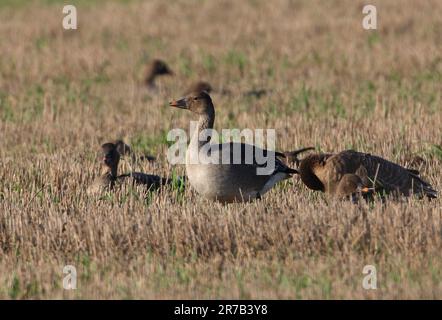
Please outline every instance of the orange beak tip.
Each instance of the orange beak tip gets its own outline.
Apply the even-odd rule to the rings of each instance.
[[[183,109],[187,109],[186,103],[184,99],[180,99],[178,100],[174,100],[169,103],[169,104],[171,107],[175,107]]]

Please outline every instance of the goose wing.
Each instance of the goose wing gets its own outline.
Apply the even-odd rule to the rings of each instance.
[[[342,152],[335,154],[327,153],[311,155],[310,157],[314,159],[313,172],[322,184],[327,192],[335,192],[343,176],[349,173],[355,173],[359,170],[360,164],[360,160],[348,152]]]
[[[298,173],[298,171],[287,166],[281,159],[286,156],[282,153],[278,152],[257,147],[258,146],[242,143],[230,142],[211,146],[211,156],[214,156],[221,157],[220,163],[226,163],[230,164],[250,166],[256,169],[259,168],[264,168],[268,167],[268,161],[274,161],[274,168],[270,168],[268,175],[272,175],[278,173],[285,173],[289,175],[291,174]],[[223,150],[220,153],[219,150]]]

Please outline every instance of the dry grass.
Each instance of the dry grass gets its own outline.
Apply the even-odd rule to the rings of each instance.
[[[438,1],[370,1],[378,6],[378,31],[364,31],[361,26],[363,1],[248,1],[168,1],[82,2],[78,5],[79,29],[73,32],[61,30],[61,1],[25,2],[0,1],[0,132],[0,298],[442,298],[442,208],[440,199],[431,202],[412,199],[399,203],[353,205],[308,191],[296,178],[278,186],[258,202],[225,206],[203,200],[191,190],[146,194],[130,188],[100,197],[87,197],[85,190],[99,170],[94,153],[102,142],[123,136],[139,152],[148,151],[157,155],[158,163],[137,165],[136,169],[158,174],[183,173],[183,167],[173,167],[166,162],[165,135],[170,128],[187,128],[192,115],[167,108],[167,101],[180,95],[192,80],[203,79],[237,93],[252,88],[270,88],[275,92],[260,99],[214,94],[217,128],[277,128],[279,150],[312,145],[329,152],[349,148],[375,153],[405,165],[412,155],[423,157],[422,174],[441,191],[442,137],[441,95],[442,91],[442,3]],[[167,60],[177,76],[160,80],[161,93],[150,97],[139,84],[145,61],[156,56]],[[77,291],[62,290],[62,267],[67,264],[76,265],[79,277]],[[378,267],[378,289],[369,291],[362,289],[362,267],[368,263]]]

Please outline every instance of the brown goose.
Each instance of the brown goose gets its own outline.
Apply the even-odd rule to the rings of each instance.
[[[173,73],[166,63],[164,61],[157,59],[155,59],[148,64],[146,69],[146,73],[144,81],[146,85],[149,89],[156,89],[155,80],[158,76],[165,75],[173,75]]]
[[[204,81],[198,81],[194,83],[184,92],[184,95],[187,95],[192,93],[193,92],[199,92],[204,91],[210,94],[213,89],[211,85],[208,82]]]
[[[158,176],[138,172],[134,172],[126,174],[118,175],[118,166],[120,159],[120,154],[118,151],[118,145],[114,143],[106,143],[101,146],[103,158],[103,172],[86,191],[90,194],[98,193],[104,190],[112,190],[116,184],[128,182],[139,185],[143,185],[150,189],[156,189],[163,185],[168,185],[172,183],[172,179],[162,178]]]
[[[273,92],[269,89],[253,89],[251,90],[247,90],[239,93],[240,96],[243,97],[251,97],[259,99],[264,96]],[[228,89],[224,89],[219,93],[227,95],[232,95],[232,92]]]
[[[287,166],[279,159],[285,155],[278,152],[262,149],[252,145],[241,143],[235,143],[211,144],[209,137],[201,139],[204,133],[213,128],[215,116],[215,110],[211,98],[206,91],[193,93],[183,98],[170,102],[170,106],[178,108],[190,110],[199,117],[197,128],[194,132],[186,153],[186,172],[190,183],[197,192],[206,198],[223,202],[233,202],[248,201],[260,197],[274,186],[278,182],[288,178],[297,171]],[[259,170],[264,168],[270,163],[274,163],[263,170]]]
[[[374,192],[384,194],[391,194],[394,196],[410,196],[414,194],[421,197],[436,198],[437,193],[430,184],[422,179],[418,176],[419,172],[406,168],[377,156],[372,155],[351,150],[347,150],[336,154],[310,154],[300,161],[299,170],[301,179],[306,186],[311,189],[329,193],[342,197],[360,193],[367,195]]]
[[[266,89],[251,89],[253,90],[249,90],[243,93],[242,95],[248,97],[254,97],[258,99],[262,98],[261,97],[266,95],[272,93],[272,90]]]
[[[204,91],[210,94],[212,92],[216,92],[223,95],[232,95],[233,93],[228,89],[227,88],[216,90],[211,86],[211,84],[205,81],[198,81],[194,83],[184,92],[184,96],[191,94],[191,93]],[[258,99],[267,94],[272,92],[271,90],[261,89],[255,89],[251,90],[248,90],[240,93],[240,96],[247,97],[254,97],[258,98]]]
[[[101,149],[103,158],[102,159],[102,172],[100,176],[96,178],[92,184],[88,187],[87,192],[89,194],[96,194],[101,192],[107,190],[113,189],[117,181],[118,163],[119,163],[120,155],[116,149],[116,145],[112,143],[107,143],[102,145]]]
[[[123,140],[116,140],[111,143],[115,144],[118,152],[121,156],[129,156],[133,162],[134,161],[138,160],[145,161],[155,161],[156,159],[155,157],[147,154],[142,155],[138,155],[134,154],[130,146],[126,144]]]

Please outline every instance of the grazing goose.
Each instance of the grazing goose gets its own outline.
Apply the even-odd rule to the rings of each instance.
[[[126,174],[118,175],[118,166],[120,159],[120,154],[118,151],[118,145],[114,143],[106,143],[101,146],[103,157],[103,170],[102,175],[98,177],[88,189],[87,192],[90,194],[98,193],[104,190],[109,190],[113,189],[115,185],[123,183],[127,181],[139,185],[144,185],[149,189],[156,189],[163,185],[167,185],[172,183],[172,179],[163,178],[156,176],[138,172],[134,172]]]
[[[372,155],[351,150],[347,150],[336,154],[310,154],[300,161],[299,170],[301,179],[308,188],[336,195],[341,197],[350,196],[359,193],[363,195],[368,195],[373,193],[390,194],[396,197],[400,195],[405,196],[417,195],[421,197],[436,198],[437,192],[433,189],[431,185],[419,177],[419,171],[406,168],[377,156]]]
[[[242,143],[236,143],[210,144],[210,137],[205,139],[199,139],[200,135],[203,135],[206,129],[212,129],[215,117],[215,112],[212,100],[208,93],[203,91],[193,93],[183,98],[170,102],[170,106],[189,110],[199,116],[197,128],[192,137],[186,153],[186,172],[190,183],[197,192],[208,199],[224,202],[247,201],[260,197],[269,190],[278,182],[288,178],[297,171],[286,166],[279,158],[285,156],[281,153],[259,148],[255,146]],[[273,161],[274,165],[264,174],[259,171],[269,163],[264,160]]]
[[[166,63],[164,61],[157,59],[156,59],[152,61],[147,65],[146,73],[144,81],[146,85],[149,89],[156,89],[155,80],[158,76],[165,75],[173,75],[173,73]]]

